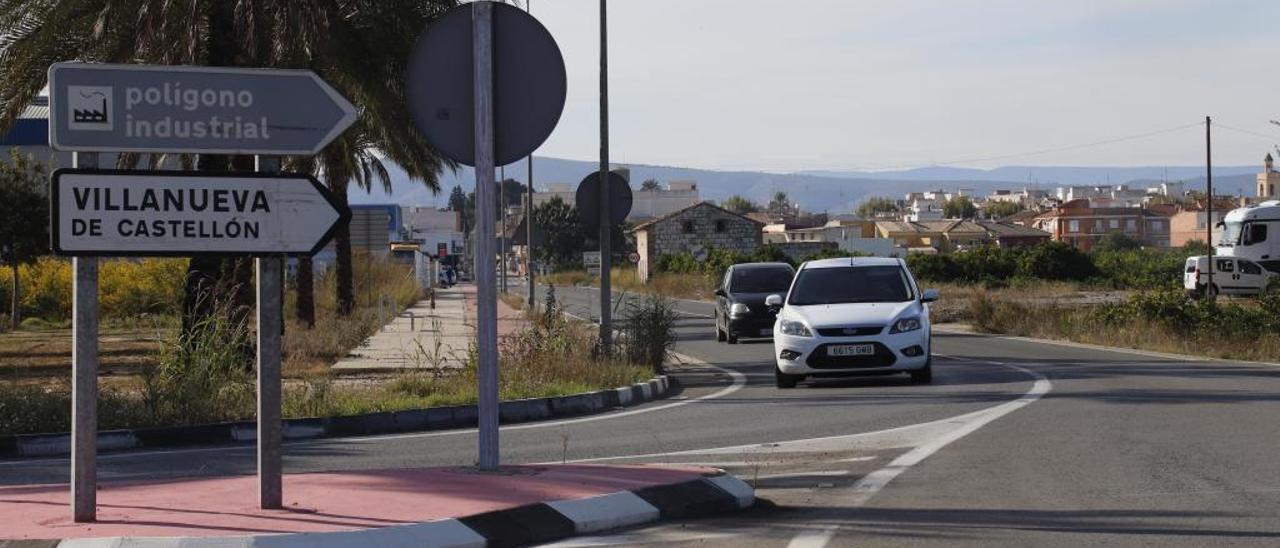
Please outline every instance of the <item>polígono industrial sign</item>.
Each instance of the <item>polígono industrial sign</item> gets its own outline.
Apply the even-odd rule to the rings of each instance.
[[[279,155],[314,155],[355,121],[357,113],[352,105],[310,70],[301,70],[77,63],[56,63],[49,68],[50,99],[50,144],[53,149],[100,152],[200,153]]]

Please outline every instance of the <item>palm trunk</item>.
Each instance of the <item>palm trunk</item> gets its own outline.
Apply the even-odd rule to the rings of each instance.
[[[11,314],[12,329],[17,330],[21,322],[20,313],[19,269],[17,261],[11,262],[12,274]]]
[[[315,324],[314,291],[314,275],[312,257],[304,256],[298,259],[297,282],[297,298],[295,311],[297,320],[308,329],[313,328]]]
[[[226,289],[227,274],[234,272],[234,267],[223,264],[235,262],[217,257],[192,257],[188,266],[184,289],[182,331],[183,335],[189,335],[196,325],[213,313],[216,307],[217,291]],[[234,19],[234,6],[226,2],[211,2],[206,5],[206,15],[209,27],[207,34],[207,63],[212,66],[234,66],[237,53]],[[199,155],[197,162],[197,171],[227,171],[231,166],[231,158],[223,155]]]
[[[349,221],[338,225],[334,238],[336,261],[336,307],[338,315],[349,316],[355,308],[353,263]],[[324,170],[327,185],[341,208],[348,207],[347,189],[351,176],[344,168],[342,161],[336,158],[338,151],[325,156]]]

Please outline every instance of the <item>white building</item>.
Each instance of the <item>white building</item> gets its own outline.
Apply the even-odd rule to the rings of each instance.
[[[661,217],[695,204],[701,201],[696,182],[692,180],[673,180],[668,183],[665,188],[647,191],[638,189],[633,191],[633,204],[632,209],[627,219],[633,222],[646,220]]]
[[[930,220],[939,220],[943,219],[943,200],[928,197],[931,193],[925,193],[926,197],[914,200],[910,203],[904,216],[904,220],[912,222],[916,222]]]
[[[562,201],[571,206],[575,205],[576,199],[576,190],[575,186],[568,183],[550,183],[545,186],[545,190],[541,191],[535,191],[533,199],[535,207],[556,198],[560,198]]]
[[[458,212],[441,210],[431,207],[410,206],[401,208],[401,220],[404,239],[417,242],[421,245],[422,252],[433,257],[460,255],[465,247],[465,237],[462,231],[461,220]]]

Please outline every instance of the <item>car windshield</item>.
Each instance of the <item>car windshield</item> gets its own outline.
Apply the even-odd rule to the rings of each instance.
[[[789,268],[773,267],[771,268],[739,268],[734,270],[730,284],[730,291],[736,293],[784,293],[789,289],[794,274]]]
[[[809,305],[855,303],[904,302],[913,299],[913,293],[904,270],[898,266],[865,266],[861,267],[817,268],[804,269],[799,274],[789,297],[789,305]]]

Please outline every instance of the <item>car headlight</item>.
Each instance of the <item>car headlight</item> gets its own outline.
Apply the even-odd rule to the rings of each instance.
[[[786,335],[802,337],[811,337],[812,335],[808,327],[804,323],[797,321],[787,320],[779,320],[779,329],[782,334]]]
[[[890,334],[909,332],[921,329],[922,325],[919,316],[912,316],[899,319],[893,325],[890,331]]]
[[[737,316],[749,314],[750,310],[748,306],[744,304],[740,303],[736,303],[730,306],[730,312],[731,316]]]

